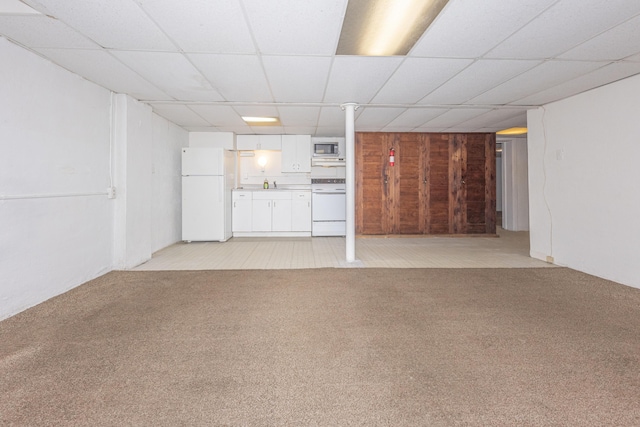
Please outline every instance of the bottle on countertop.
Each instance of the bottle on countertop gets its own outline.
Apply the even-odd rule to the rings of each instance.
[[[263,184],[263,188],[266,189],[270,188],[269,187],[269,183],[267,179],[265,179]]]

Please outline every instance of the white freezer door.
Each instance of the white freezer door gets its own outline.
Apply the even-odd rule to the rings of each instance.
[[[225,231],[226,222],[224,176],[183,176],[182,181],[182,241],[226,241],[229,237]]]
[[[223,175],[224,171],[225,157],[221,148],[190,147],[182,148],[182,176],[205,175]]]

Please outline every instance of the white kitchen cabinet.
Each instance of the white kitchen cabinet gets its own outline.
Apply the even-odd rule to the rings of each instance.
[[[292,191],[291,218],[291,231],[311,232],[312,219],[311,216],[311,191]]]
[[[252,191],[240,191],[234,190],[232,196],[232,232],[248,232],[252,231]]]
[[[268,199],[257,199],[252,201],[252,226],[251,231],[256,232],[267,232],[271,231],[272,209],[272,200]]]
[[[303,173],[311,171],[311,135],[282,135],[281,144],[282,151],[281,154],[281,169],[283,173]]]
[[[288,231],[291,231],[291,191],[285,191],[263,190],[253,192],[252,232]]]
[[[285,232],[292,231],[292,200],[280,199],[274,199],[272,202],[272,218],[271,231],[278,231]]]
[[[236,142],[237,150],[281,150],[281,135],[237,135]]]
[[[311,192],[307,190],[291,190],[280,189],[276,190],[233,190],[233,228],[234,236],[241,237],[274,236],[302,237],[311,235]]]

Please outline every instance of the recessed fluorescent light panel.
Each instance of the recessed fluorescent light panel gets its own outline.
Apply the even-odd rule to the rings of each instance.
[[[245,122],[251,126],[279,126],[280,122],[278,117],[262,117],[242,116],[242,118]]]
[[[341,55],[384,56],[406,55],[445,6],[448,0],[349,0],[336,54]]]
[[[528,130],[526,127],[513,127],[496,132],[497,135],[519,135],[526,134]]]

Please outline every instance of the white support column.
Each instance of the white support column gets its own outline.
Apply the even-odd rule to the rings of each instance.
[[[345,112],[345,131],[346,151],[345,155],[346,161],[346,175],[345,179],[346,183],[346,262],[355,262],[355,124],[354,112],[359,106],[355,103],[345,103],[340,106]]]

